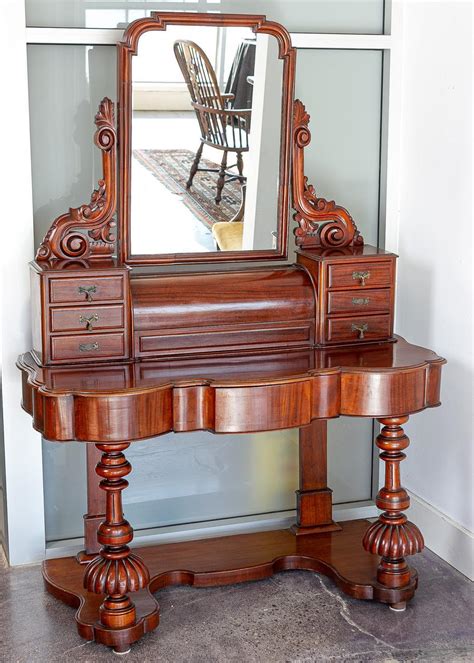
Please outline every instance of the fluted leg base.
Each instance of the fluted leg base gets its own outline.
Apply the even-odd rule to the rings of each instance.
[[[94,636],[96,640],[114,647],[116,653],[124,653],[129,645],[143,635],[146,624],[138,622],[136,607],[128,595],[147,588],[150,578],[147,566],[140,557],[130,551],[128,544],[133,540],[133,529],[123,515],[121,492],[129,485],[124,477],[131,472],[131,466],[122,452],[128,447],[128,443],[96,444],[103,454],[96,468],[96,472],[102,479],[100,486],[106,493],[106,512],[105,519],[98,528],[97,539],[102,546],[99,555],[88,563],[84,573],[83,586],[91,594],[100,595],[102,602],[98,610],[99,624],[94,624]],[[151,613],[151,623],[158,624],[158,612],[156,604]]]
[[[400,462],[406,457],[403,451],[410,443],[400,424],[405,423],[409,417],[379,419],[384,426],[375,444],[382,450],[380,457],[386,464],[385,484],[378,493],[376,503],[379,508],[384,510],[377,521],[369,527],[363,538],[363,546],[365,550],[381,557],[377,572],[377,580],[380,585],[392,589],[409,589],[413,584],[413,572],[407,564],[405,557],[421,552],[424,547],[423,537],[418,527],[409,521],[403,511],[409,507],[409,496],[400,483]],[[396,611],[403,611],[406,606],[406,600],[392,603],[390,607]],[[415,584],[409,598],[413,595],[416,588]]]

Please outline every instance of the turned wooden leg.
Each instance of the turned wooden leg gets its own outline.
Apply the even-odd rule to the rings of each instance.
[[[128,545],[133,539],[133,529],[123,516],[121,492],[129,485],[124,477],[130,473],[132,468],[122,452],[129,447],[129,443],[116,443],[114,444],[97,444],[96,447],[104,453],[96,468],[96,472],[102,479],[100,486],[106,493],[106,518],[98,527],[97,539],[102,546],[99,556],[90,562],[86,569],[84,577],[84,587],[90,592],[106,595],[99,612],[101,625],[111,630],[128,629],[136,623],[136,609],[127,594],[145,588],[149,581],[149,573],[141,559],[131,552]],[[125,652],[131,640],[115,644],[115,650],[119,653]]]
[[[296,535],[311,534],[321,532],[337,531],[342,528],[332,521],[332,490],[327,487],[327,420],[315,420],[307,426],[300,428],[299,433],[299,489],[296,493],[297,497],[297,524],[291,528]]]
[[[377,581],[382,585],[392,589],[401,589],[410,585],[412,581],[411,572],[404,557],[420,552],[424,546],[424,541],[419,529],[401,512],[408,508],[410,501],[407,492],[400,484],[400,462],[407,456],[402,452],[409,446],[409,440],[402,427],[409,417],[399,417],[385,418],[377,420],[384,426],[376,441],[377,446],[382,450],[380,457],[385,463],[385,484],[378,493],[376,500],[377,507],[383,510],[377,521],[368,528],[363,540],[363,545],[366,550],[382,557],[377,572]],[[406,601],[398,601],[391,604],[392,609],[400,611],[406,607]]]
[[[243,165],[244,167],[243,161],[242,152],[238,151],[237,154],[237,167],[239,175],[239,181],[242,185],[243,181]]]
[[[214,201],[218,204],[221,200],[222,196],[222,190],[224,186],[225,182],[225,178],[227,163],[227,157],[228,155],[227,150],[224,150],[218,177],[217,184],[217,193]]]
[[[186,184],[186,189],[189,189],[192,185],[194,177],[198,169],[202,154],[204,145],[202,141],[196,153],[195,157],[191,166],[190,172],[188,180]]]

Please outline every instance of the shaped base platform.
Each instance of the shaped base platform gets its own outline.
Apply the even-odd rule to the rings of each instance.
[[[362,546],[362,539],[370,523],[364,520],[343,522],[341,530],[297,537],[288,530],[280,530],[145,547],[136,550],[149,569],[151,579],[147,589],[130,595],[137,609],[137,621],[132,627],[118,630],[108,629],[99,623],[98,611],[104,596],[91,594],[83,588],[84,564],[80,564],[74,557],[48,560],[42,565],[47,591],[71,607],[77,607],[76,620],[80,636],[124,651],[144,634],[157,627],[159,620],[159,607],[152,594],[169,585],[192,585],[198,587],[208,587],[264,579],[282,571],[294,569],[313,571],[329,576],[343,592],[358,599],[375,600],[392,605],[402,604],[413,597],[417,584],[417,573],[412,569],[410,584],[394,590],[383,586],[375,579],[380,558],[365,551]]]

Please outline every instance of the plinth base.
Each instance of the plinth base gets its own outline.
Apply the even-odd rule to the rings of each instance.
[[[366,520],[342,522],[342,530],[295,537],[289,530],[270,531],[138,548],[138,552],[149,570],[151,579],[147,589],[130,595],[136,607],[137,619],[133,627],[113,631],[99,623],[99,609],[104,597],[87,592],[82,586],[85,567],[73,557],[47,560],[42,567],[47,590],[57,598],[73,607],[77,607],[76,620],[79,634],[84,638],[119,648],[136,641],[144,634],[156,628],[159,622],[159,607],[152,594],[167,586],[176,585],[192,585],[198,587],[208,587],[262,579],[286,570],[297,569],[318,572],[330,577],[345,594],[359,599],[374,600],[392,605],[400,604],[413,598],[417,584],[417,573],[412,569],[409,585],[396,589],[387,588],[376,581],[376,573],[380,558],[365,551],[362,546],[362,540],[369,524]]]

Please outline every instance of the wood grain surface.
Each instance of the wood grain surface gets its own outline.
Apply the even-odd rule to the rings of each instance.
[[[324,350],[313,350],[254,355],[228,355],[217,357],[83,366],[40,367],[28,352],[17,363],[23,374],[23,408],[33,416],[34,427],[50,440],[95,442],[132,441],[172,431],[210,430],[218,433],[264,431],[308,425],[313,419],[326,419],[343,415],[377,417],[406,415],[439,404],[441,366],[445,361],[431,351],[408,343],[399,337],[397,342]]]

